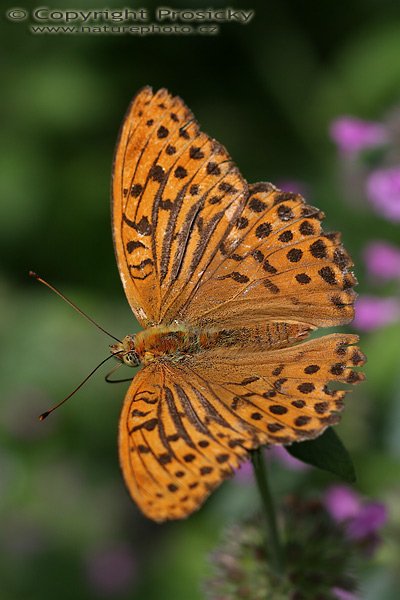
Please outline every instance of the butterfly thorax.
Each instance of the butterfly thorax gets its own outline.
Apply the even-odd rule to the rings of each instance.
[[[195,327],[184,324],[158,325],[150,327],[134,335],[128,335],[119,343],[110,346],[112,352],[126,365],[134,367],[140,364],[146,365],[156,360],[169,360],[175,362],[180,362],[200,352],[217,348],[229,348],[236,347],[239,351],[244,348],[248,350],[275,349],[300,340],[308,334],[311,327],[278,322],[272,322],[263,326],[231,328],[203,327]]]
[[[169,326],[159,325],[151,327],[138,333],[135,337],[134,342],[135,350],[142,364],[147,364],[155,360],[164,358],[175,361],[181,361],[186,357],[194,354],[198,352],[200,348],[199,332],[180,324],[175,324]]]

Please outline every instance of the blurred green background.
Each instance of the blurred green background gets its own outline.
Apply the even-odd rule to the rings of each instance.
[[[370,240],[381,239],[394,242],[399,239],[398,226],[372,212],[367,204],[353,203],[343,193],[337,151],[328,134],[330,122],[343,113],[377,121],[398,105],[400,97],[400,3],[390,0],[329,0],[320,4],[290,0],[231,0],[229,6],[257,11],[250,24],[222,23],[216,36],[34,35],[28,31],[30,21],[11,22],[1,15],[2,122],[0,153],[1,190],[0,211],[1,234],[0,301],[1,350],[0,471],[0,600],[86,598],[200,600],[202,582],[208,571],[207,554],[219,539],[223,526],[252,511],[259,501],[251,483],[227,482],[190,520],[158,526],[144,519],[129,500],[119,472],[116,441],[119,413],[127,384],[106,385],[100,372],[63,408],[42,424],[35,417],[74,388],[107,353],[109,340],[27,276],[29,268],[40,273],[119,338],[137,328],[123,293],[115,263],[110,228],[109,193],[112,157],[118,129],[130,99],[142,85],[163,86],[184,98],[205,130],[225,145],[248,181],[301,182],[311,202],[327,212],[327,228],[342,230],[345,244],[355,259],[361,294],[375,289],[365,274],[361,251]],[[367,382],[352,395],[340,429],[357,465],[359,491],[389,504],[390,518],[379,553],[365,568],[362,584],[367,598],[392,599],[399,586],[400,477],[399,323],[366,334],[361,345],[368,355]],[[317,496],[334,478],[318,472],[291,472],[278,465],[274,467],[274,484],[278,495],[298,489],[314,490]],[[173,8],[209,8],[209,2],[174,0]],[[91,0],[73,9],[106,8]],[[60,0],[51,2],[51,8],[72,9]],[[154,9],[158,4],[144,0],[139,7]],[[109,0],[108,8],[121,8],[120,2]],[[213,1],[214,8],[227,6],[219,0]],[[380,293],[393,295],[394,289],[384,288]]]

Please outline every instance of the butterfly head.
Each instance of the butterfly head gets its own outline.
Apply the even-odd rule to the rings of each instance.
[[[114,354],[116,359],[128,366],[132,367],[136,367],[140,365],[140,359],[136,351],[135,352],[134,336],[128,334],[122,341],[115,344],[110,345],[110,350],[112,354]]]

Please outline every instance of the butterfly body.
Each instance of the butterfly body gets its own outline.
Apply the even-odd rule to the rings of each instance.
[[[323,212],[307,204],[299,194],[283,192],[269,183],[247,184],[223,146],[199,130],[198,123],[180,98],[171,96],[164,88],[155,93],[147,86],[134,98],[123,125],[116,151],[113,180],[113,234],[118,266],[127,298],[143,330],[110,347],[127,366],[141,366],[127,392],[120,420],[119,437],[120,462],[128,491],[144,513],[155,521],[184,518],[198,508],[214,488],[247,458],[249,450],[264,444],[286,444],[316,437],[328,426],[338,423],[346,391],[329,383],[356,384],[365,377],[357,369],[366,359],[356,346],[357,336],[339,333],[306,340],[315,328],[347,324],[353,319],[356,281],[351,271],[352,260],[341,244],[339,234],[322,231]]]
[[[153,326],[134,335],[127,335],[120,344],[110,345],[111,353],[121,353],[121,360],[129,366],[147,365],[154,360],[178,362],[186,360],[201,352],[219,349],[235,349],[238,353],[242,351],[276,349],[302,339],[308,334],[311,328],[287,323],[274,322],[252,327],[222,328],[205,327],[201,328],[182,324],[163,325]],[[132,361],[131,353],[135,353],[138,362]],[[123,360],[127,354],[127,360]]]

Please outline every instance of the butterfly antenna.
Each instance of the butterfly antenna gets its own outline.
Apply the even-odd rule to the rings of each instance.
[[[50,284],[33,271],[29,271],[29,276],[35,279],[39,282],[43,284],[55,293],[80,314],[93,324],[100,330],[107,335],[121,344],[121,340],[120,340],[111,334],[102,327],[97,323],[89,316],[82,310],[78,307],[70,300],[56,288]]]
[[[39,420],[42,421],[46,419],[49,415],[63,404],[77,392],[88,380],[104,363],[112,358],[117,354],[119,354],[122,352],[118,352],[112,354],[98,364],[80,384],[66,397],[62,401],[58,403],[48,410],[44,412],[39,416]]]

